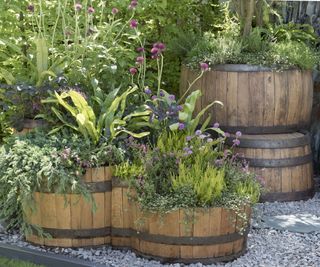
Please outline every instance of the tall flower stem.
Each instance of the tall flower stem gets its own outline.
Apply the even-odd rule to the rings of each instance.
[[[157,58],[158,74],[158,86],[157,95],[159,96],[160,94],[161,84],[163,69],[164,58],[162,54],[160,54],[160,58]]]
[[[204,72],[205,71],[201,71],[200,75],[192,82],[190,83],[188,88],[182,96],[178,101],[178,103],[182,103],[181,102],[184,98],[189,92],[192,88],[195,83],[203,76]]]

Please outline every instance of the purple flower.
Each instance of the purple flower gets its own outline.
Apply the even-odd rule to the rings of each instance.
[[[154,44],[153,43],[153,47],[157,48],[162,51],[165,50],[166,47],[164,43],[158,42]]]
[[[130,71],[131,75],[135,75],[137,73],[137,69],[133,67],[131,67],[129,71]]]
[[[179,106],[178,104],[177,109],[179,111],[183,110],[183,108],[180,104]]]
[[[114,16],[115,15],[120,11],[118,9],[114,7],[114,9],[113,7],[111,12]]]
[[[185,124],[183,123],[179,123],[178,129],[181,130],[185,129]]]
[[[91,5],[88,9],[88,13],[92,14],[93,12],[94,14],[95,10]]]
[[[142,56],[138,56],[136,59],[136,64],[142,64],[144,61],[144,57]]]
[[[187,136],[186,139],[187,143],[188,142],[192,140],[192,136]]]
[[[174,101],[175,99],[175,95],[172,95],[172,94],[168,96],[169,100]]]
[[[129,6],[129,9],[135,9],[138,3],[138,1],[136,0],[132,0]]]
[[[205,72],[206,71],[208,71],[209,67],[207,63],[200,63],[200,66],[201,70]]]
[[[220,126],[218,122],[216,122],[215,124],[214,122],[213,128],[219,128],[219,126]]]
[[[140,53],[145,51],[146,50],[142,47],[139,47],[136,49],[138,53],[139,51]]]
[[[200,136],[202,134],[201,130],[197,130],[195,133],[195,135]]]
[[[151,49],[151,52],[154,56],[154,54],[158,54],[159,50],[158,48],[154,47]]]
[[[190,149],[190,150],[187,151],[187,154],[190,155],[194,152]]]
[[[164,97],[165,95],[164,91],[162,90],[161,89],[159,93],[160,97]]]
[[[156,100],[157,98],[156,94],[155,96],[154,94],[151,98],[152,100]]]
[[[202,134],[198,137],[201,139],[205,139],[207,136],[204,134]]]
[[[240,140],[236,139],[233,140],[233,145],[235,146],[239,146],[240,144]]]
[[[230,133],[226,132],[224,133],[225,135],[225,137],[229,138],[230,137]]]
[[[242,135],[243,134],[239,131],[237,131],[236,134],[237,137],[241,137]]]
[[[27,9],[31,12],[33,13],[34,11],[34,5],[30,4],[31,5],[28,5]]]
[[[148,95],[150,95],[152,93],[150,89],[148,87],[146,88],[145,88],[144,92]]]
[[[208,138],[207,141],[209,143],[213,142],[213,139],[212,138]]]
[[[133,29],[137,28],[138,24],[138,21],[134,19],[133,18],[130,22],[130,27]]]
[[[82,5],[80,3],[76,3],[75,5],[75,9],[76,11],[80,11],[82,9]]]

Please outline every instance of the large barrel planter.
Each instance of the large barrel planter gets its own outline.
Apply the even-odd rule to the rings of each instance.
[[[130,200],[130,196],[132,193],[127,184],[118,178],[114,177],[112,183],[112,195],[111,218],[111,243],[113,247],[120,248],[131,248],[131,243],[133,238],[132,234],[132,230],[134,226],[134,222],[132,216],[133,204]]]
[[[204,209],[198,208],[188,210],[181,209],[164,214],[152,213],[141,218],[141,209],[136,205],[133,211],[133,220],[141,222],[135,223],[134,234],[135,242],[132,243],[132,247],[138,255],[163,262],[177,262],[186,264],[200,262],[204,264],[210,264],[216,262],[233,260],[241,255],[245,252],[248,232],[248,223],[250,216],[250,208],[247,207],[242,211],[247,213],[247,220],[245,221],[232,210],[220,207]],[[241,234],[239,231],[241,228],[245,230]]]
[[[37,128],[39,128],[45,126],[46,124],[44,120],[38,120],[28,119],[24,119],[22,123],[22,128],[20,129],[14,129],[15,136],[16,135],[22,135],[28,133],[33,130]]]
[[[309,125],[311,117],[313,90],[313,83],[311,71],[303,71],[294,69],[281,71],[272,71],[271,69],[257,66],[230,64],[225,65],[217,65],[212,70],[205,72],[202,78],[198,80],[193,87],[195,89],[201,89],[203,95],[196,108],[197,112],[213,101],[218,100],[224,103],[223,107],[217,105],[212,108],[210,112],[212,116],[212,123],[219,122],[222,129],[232,133],[238,131],[248,134],[258,134],[289,133],[304,129]],[[191,82],[197,77],[198,73],[186,67],[182,67],[180,91],[181,95],[185,92]]]
[[[312,157],[310,145],[310,137],[308,133],[295,132],[291,134],[254,135],[243,135],[240,139],[240,145],[235,149],[238,153],[243,154],[249,163],[250,169],[260,176],[264,180],[266,191],[261,197],[261,201],[293,201],[309,199],[314,195]],[[233,140],[229,140],[230,145]]]
[[[80,247],[101,245],[106,244],[110,244],[111,208],[111,189],[112,167],[103,167],[97,168],[87,169],[84,179],[91,192],[97,208],[95,213],[92,209],[92,204],[87,202],[83,197],[77,194],[68,194],[64,195],[60,194],[36,192],[34,193],[35,205],[35,211],[31,211],[29,207],[25,207],[26,221],[30,224],[32,228],[41,227],[43,231],[51,236],[50,238],[45,238],[38,236],[38,232],[35,230],[30,234],[26,236],[27,241],[40,245],[60,247]]]

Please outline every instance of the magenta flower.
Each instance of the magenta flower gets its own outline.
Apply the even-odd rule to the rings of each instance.
[[[88,8],[88,13],[92,14],[93,13],[95,12],[94,8],[92,6]]]
[[[130,27],[133,29],[137,28],[138,24],[138,21],[134,19],[133,18],[130,22]]]
[[[213,128],[219,128],[219,126],[220,126],[218,122],[216,122],[215,124],[214,122]]]
[[[133,67],[131,67],[129,71],[130,71],[131,75],[135,75],[137,73],[137,69]]]
[[[135,9],[138,4],[138,1],[136,0],[132,0],[129,6],[129,9]]]
[[[34,5],[30,4],[31,5],[28,5],[27,9],[31,12],[33,13],[34,11]]]
[[[179,123],[178,129],[181,130],[185,129],[185,124],[183,123]]]
[[[140,56],[136,58],[136,64],[142,64],[144,61],[144,57]]]
[[[111,14],[112,13],[114,15],[115,15],[120,11],[116,8],[112,8]]]
[[[148,95],[150,95],[152,93],[150,89],[148,88],[147,88],[143,91]]]
[[[158,49],[163,51],[163,49],[164,51],[166,47],[164,43],[158,42],[154,44],[153,43],[153,47],[159,48]]]
[[[154,47],[151,49],[151,52],[153,55],[158,54],[159,50],[158,48]]]
[[[80,11],[82,9],[82,5],[80,3],[76,3],[75,5],[75,9],[76,11]]]
[[[200,67],[202,71],[208,71],[209,67],[207,63],[200,63]]]
[[[237,131],[236,134],[237,137],[241,137],[242,135],[243,134],[239,131]]]
[[[138,53],[139,51],[140,53],[145,51],[146,50],[142,47],[139,47],[136,49]]]

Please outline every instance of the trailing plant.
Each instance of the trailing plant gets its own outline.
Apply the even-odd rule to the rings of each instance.
[[[28,203],[28,207],[32,209],[33,205],[33,193],[37,191],[40,192],[49,192],[61,194],[72,193],[76,193],[81,195],[88,201],[94,203],[88,190],[82,179],[85,172],[86,168],[93,167],[118,164],[123,161],[123,152],[115,147],[106,143],[102,143],[98,146],[88,141],[84,140],[81,136],[68,133],[62,134],[48,135],[43,132],[35,132],[22,136],[15,136],[6,140],[6,144],[1,147],[0,154],[0,218],[5,219],[8,223],[8,228],[21,227],[24,231],[28,230],[24,217],[23,204]]]

